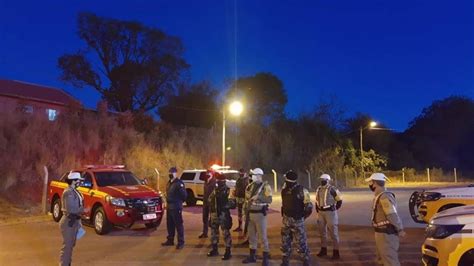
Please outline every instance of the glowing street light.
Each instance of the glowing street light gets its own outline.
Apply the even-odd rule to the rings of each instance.
[[[225,166],[225,158],[226,150],[230,150],[230,146],[226,148],[225,142],[226,134],[225,130],[226,126],[226,109],[224,106],[223,113],[223,123],[222,142],[222,166]],[[228,107],[229,112],[234,116],[240,116],[243,111],[243,105],[241,102],[237,101],[233,101]]]
[[[377,122],[373,121],[371,121],[368,125],[364,127],[360,127],[359,129],[360,135],[360,145],[361,163],[361,169],[362,177],[365,177],[365,175],[363,163],[364,158],[363,147],[363,130],[373,128],[377,126]]]

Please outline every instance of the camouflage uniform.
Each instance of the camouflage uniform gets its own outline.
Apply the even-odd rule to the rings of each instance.
[[[230,189],[226,186],[217,186],[214,190],[209,197],[209,204],[211,220],[210,224],[211,230],[211,242],[213,246],[217,246],[219,241],[219,227],[223,233],[226,248],[230,248],[232,244],[232,240],[230,232],[232,225],[232,219],[230,213],[232,197],[229,201],[229,193]]]
[[[307,243],[307,237],[304,224],[304,220],[307,208],[312,209],[312,204],[308,190],[296,183],[292,183],[287,181],[283,186],[281,194],[282,194],[282,221],[283,225],[281,229],[281,237],[282,241],[281,250],[283,253],[283,265],[288,265],[292,250],[292,241],[294,237],[297,244],[297,251],[306,265],[309,265],[310,261],[310,254]]]

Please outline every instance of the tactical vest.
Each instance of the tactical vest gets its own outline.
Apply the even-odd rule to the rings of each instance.
[[[282,211],[283,215],[296,219],[300,219],[304,217],[305,213],[304,208],[304,199],[303,188],[300,184],[296,184],[290,187],[286,186],[286,187],[282,189],[281,193],[282,199]]]
[[[327,186],[319,186],[316,191],[316,203],[319,208],[323,210],[327,209],[331,209],[335,208],[336,201],[333,195],[331,195],[331,191],[336,188],[330,185],[325,185]]]

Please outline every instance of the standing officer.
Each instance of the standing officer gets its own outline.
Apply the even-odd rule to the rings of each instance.
[[[229,198],[230,190],[226,184],[226,179],[223,174],[217,173],[216,176],[217,182],[217,186],[209,196],[209,208],[211,216],[211,240],[212,248],[207,254],[209,257],[218,256],[219,226],[223,234],[226,249],[222,260],[229,260],[231,257],[231,250],[232,240],[230,232],[232,225],[232,218],[230,214],[230,209],[234,209],[236,206],[234,198]]]
[[[304,219],[310,216],[313,207],[308,190],[296,182],[298,177],[296,173],[290,170],[284,175],[285,181],[281,191],[282,203],[281,214],[282,212],[282,221],[283,225],[281,229],[282,244],[281,249],[283,253],[282,266],[288,266],[291,254],[291,248],[293,236],[298,245],[297,251],[299,252],[303,260],[303,265],[307,266],[311,265],[309,249],[308,250],[306,232],[304,224]]]
[[[182,206],[187,196],[184,184],[181,180],[177,178],[177,168],[172,166],[169,170],[169,176],[170,180],[167,184],[167,191],[166,195],[167,205],[167,230],[168,232],[167,241],[163,242],[161,246],[174,246],[174,241],[175,231],[177,232],[177,236],[178,242],[176,249],[182,249],[184,246],[184,231],[182,213]]]
[[[69,185],[63,192],[61,200],[61,207],[63,215],[60,221],[60,227],[63,239],[63,244],[60,253],[60,265],[71,265],[72,256],[72,252],[76,242],[77,233],[81,226],[81,214],[85,212],[83,202],[83,196],[77,189],[81,181],[84,180],[78,172],[70,172],[67,177],[66,181]]]
[[[257,236],[259,237],[263,245],[263,258],[262,265],[269,265],[269,247],[267,235],[267,217],[266,217],[269,204],[272,202],[272,192],[271,188],[267,182],[263,182],[262,178],[264,174],[263,170],[259,168],[256,168],[250,171],[252,175],[252,183],[247,186],[246,191],[244,208],[249,215],[249,222],[248,229],[250,253],[249,256],[242,261],[244,264],[256,262],[256,253],[258,242]]]
[[[369,182],[369,189],[374,192],[375,195],[373,203],[372,218],[372,223],[374,228],[377,257],[379,262],[386,266],[399,266],[400,264],[398,257],[399,241],[399,237],[403,237],[406,235],[403,229],[402,223],[397,212],[395,196],[392,192],[388,192],[385,187],[385,182],[389,179],[382,173],[374,173],[364,181]]]
[[[342,196],[338,189],[328,183],[331,179],[327,173],[320,176],[321,185],[316,189],[316,209],[319,214],[318,219],[318,223],[321,239],[321,249],[317,256],[319,257],[323,257],[327,255],[327,232],[328,230],[333,242],[333,254],[332,259],[336,260],[340,258],[339,249],[338,220],[337,210],[342,206]]]
[[[213,171],[208,170],[206,174],[207,178],[204,185],[203,206],[202,212],[203,230],[201,234],[200,233],[199,238],[207,238],[208,236],[209,220],[209,205],[208,200],[210,195],[214,190],[216,186],[216,178],[215,180]]]
[[[245,198],[245,190],[249,183],[249,179],[248,175],[242,167],[239,171],[239,177],[236,182],[235,193],[235,198],[237,203],[238,215],[238,227],[232,231],[236,232],[242,232],[242,228],[243,206]]]

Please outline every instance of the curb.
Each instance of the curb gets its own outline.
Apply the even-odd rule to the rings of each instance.
[[[47,221],[51,219],[50,214],[46,214],[48,215],[41,215],[33,216],[21,217],[9,218],[5,220],[0,220],[0,227],[7,226],[22,224],[30,223],[34,223],[43,222]]]

